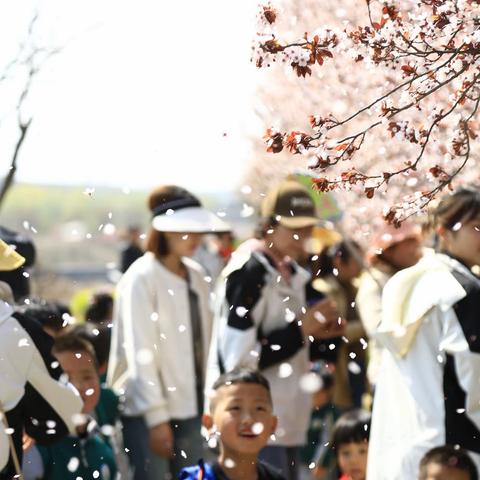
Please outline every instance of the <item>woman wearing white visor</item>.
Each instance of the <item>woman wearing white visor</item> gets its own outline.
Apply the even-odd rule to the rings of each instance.
[[[209,307],[209,286],[200,267],[188,257],[192,256],[199,244],[203,233],[229,231],[229,226],[212,213],[202,207],[198,199],[182,188],[175,186],[162,186],[151,192],[148,203],[153,219],[147,242],[147,252],[132,264],[122,278],[118,286],[114,310],[113,332],[108,381],[124,398],[123,424],[125,444],[135,471],[135,480],[175,478],[182,467],[196,461],[203,456],[200,428],[203,409],[203,391],[205,367],[211,332],[211,313]]]

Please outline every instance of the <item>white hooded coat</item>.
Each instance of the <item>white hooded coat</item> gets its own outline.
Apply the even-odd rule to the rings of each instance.
[[[384,288],[382,303],[382,321],[378,329],[377,338],[385,348],[374,401],[367,473],[367,480],[402,480],[418,478],[418,469],[421,458],[431,448],[447,444],[458,445],[470,451],[475,462],[480,467],[480,280],[458,261],[442,254],[428,255],[416,265],[394,275]]]

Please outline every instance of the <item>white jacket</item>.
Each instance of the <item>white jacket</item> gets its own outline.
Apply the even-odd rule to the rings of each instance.
[[[13,307],[0,300],[0,401],[7,414],[9,426],[14,432],[14,439],[20,440],[24,430],[39,443],[50,443],[75,430],[74,416],[81,411],[82,401],[76,390],[69,384],[58,381],[61,372],[51,353],[52,339],[42,331],[41,326],[31,319],[24,316],[13,317]],[[7,463],[9,455],[9,442],[0,416],[0,473]]]
[[[431,448],[447,444],[461,446],[472,453],[472,458],[480,468],[480,281],[461,263],[445,255],[435,254],[423,258],[417,265],[397,273],[385,286],[383,296],[383,318],[377,334],[385,349],[374,402],[367,474],[367,480],[401,480],[418,478],[418,466],[423,455]]]
[[[264,254],[236,251],[219,280],[217,291],[217,305],[215,309],[215,323],[208,364],[206,388],[208,394],[214,382],[223,371],[229,371],[237,367],[258,368],[270,383],[274,410],[279,420],[274,445],[295,446],[304,444],[311,411],[311,395],[300,389],[300,380],[309,370],[309,340],[304,338],[297,320],[302,314],[302,309],[306,304],[306,285],[311,275],[297,264],[288,285]]]
[[[382,292],[383,288],[387,282],[392,276],[393,272],[384,271],[376,267],[372,267],[361,275],[359,287],[355,301],[360,318],[369,338],[368,349],[368,353],[369,359],[367,373],[368,379],[371,385],[376,384],[381,364],[382,348],[375,339],[375,335],[378,327],[381,321],[382,311]]]
[[[111,351],[107,381],[115,391],[124,396],[124,415],[129,416],[144,416],[149,427],[174,419],[188,419],[198,415],[196,396],[193,344],[187,281],[166,269],[152,254],[148,252],[132,264],[119,283],[115,300]],[[183,261],[188,272],[191,288],[198,296],[203,330],[202,334],[205,365],[211,333],[212,315],[209,306],[209,287],[200,266],[186,257]]]

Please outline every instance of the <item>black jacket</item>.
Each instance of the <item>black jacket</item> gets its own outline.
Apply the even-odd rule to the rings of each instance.
[[[37,322],[29,317],[15,313],[12,308],[4,302],[0,302],[0,400],[6,412],[6,418],[9,426],[13,431],[13,439],[20,462],[22,455],[22,435],[24,431],[39,444],[47,444],[56,441],[74,429],[74,415],[81,411],[82,401],[72,386],[60,380],[61,370],[51,353],[52,341],[51,337],[45,333]],[[8,440],[3,424],[0,428],[0,480],[10,480],[15,474]]]

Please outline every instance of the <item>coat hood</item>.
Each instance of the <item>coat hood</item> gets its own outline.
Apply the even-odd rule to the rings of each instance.
[[[433,254],[425,257],[412,267],[403,270],[394,275],[385,286],[382,297],[382,320],[378,328],[376,337],[381,344],[398,356],[405,356],[409,351],[423,320],[428,312],[436,306],[443,311],[448,310],[460,300],[466,296],[466,292],[452,274],[453,270],[467,271],[471,275],[467,268],[457,261],[443,254]]]

